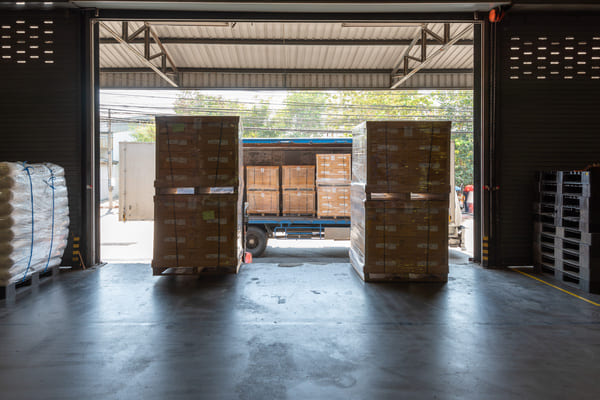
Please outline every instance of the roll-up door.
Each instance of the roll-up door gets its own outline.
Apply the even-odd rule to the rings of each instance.
[[[6,161],[51,162],[64,166],[68,185],[70,214],[70,239],[63,261],[63,265],[79,264],[77,254],[80,249],[79,245],[73,246],[73,238],[76,243],[82,232],[82,168],[83,136],[82,57],[81,39],[82,29],[82,18],[79,12],[63,10],[51,12],[23,12],[19,13],[1,12],[0,17],[0,160]]]
[[[536,170],[569,169],[581,169],[600,159],[600,18],[588,16],[567,16],[545,17],[539,14],[521,15],[511,13],[496,27],[498,42],[495,147],[496,154],[494,187],[499,188],[491,193],[497,203],[492,219],[490,266],[531,265],[532,257],[534,180]]]

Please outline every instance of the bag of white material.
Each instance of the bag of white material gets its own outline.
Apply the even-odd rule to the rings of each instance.
[[[0,162],[0,286],[24,280],[35,271],[43,271],[60,264],[67,243],[69,222],[68,196],[63,167],[49,163],[33,164],[23,163]]]

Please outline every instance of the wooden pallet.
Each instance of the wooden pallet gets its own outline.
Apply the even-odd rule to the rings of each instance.
[[[405,273],[376,273],[364,272],[364,267],[355,263],[351,257],[351,263],[355,271],[356,271],[363,281],[368,282],[433,282],[444,283],[448,281],[448,274],[427,274]]]
[[[153,272],[153,276],[193,275],[198,276],[223,275],[224,274],[236,274],[239,270],[241,263],[236,266],[220,267],[156,267],[152,267]]]
[[[60,268],[58,265],[53,267],[49,267],[46,272],[40,271],[36,271],[27,276],[25,280],[22,279],[4,286],[0,286],[0,300],[4,300],[8,303],[14,303],[17,297],[30,292],[37,291],[40,285],[53,280],[59,273]]]

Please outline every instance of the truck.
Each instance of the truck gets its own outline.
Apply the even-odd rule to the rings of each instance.
[[[258,215],[249,215],[245,211],[246,251],[251,253],[253,257],[260,257],[266,248],[270,238],[283,239],[323,239],[348,240],[350,235],[350,217],[322,218],[314,216]],[[303,165],[312,166],[316,165],[316,154],[352,154],[352,138],[300,138],[278,139],[262,139],[244,138],[243,143],[243,158],[244,166],[282,166],[291,165],[298,166]]]
[[[251,253],[253,257],[260,257],[266,249],[269,239],[319,239],[350,240],[350,217],[327,218],[275,215],[249,215],[245,211],[246,251]],[[352,138],[300,138],[278,139],[261,139],[245,138],[243,142],[243,158],[244,166],[274,166],[297,165],[316,165],[316,154],[352,154]],[[461,223],[461,212],[454,189],[454,151],[450,160],[452,187],[450,196],[449,245],[463,248],[463,235]],[[246,211],[247,205],[245,196],[244,201]]]

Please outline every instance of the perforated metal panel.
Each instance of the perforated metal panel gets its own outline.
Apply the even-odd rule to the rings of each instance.
[[[499,185],[499,190],[492,193],[497,205],[492,216],[494,253],[491,258],[497,266],[518,265],[531,265],[532,257],[534,180],[536,170],[559,169],[580,169],[600,160],[600,137],[597,133],[600,119],[600,25],[597,18],[589,17],[552,17],[535,14],[519,16],[511,13],[498,29],[499,50],[498,54],[495,145],[496,159],[494,185]]]
[[[589,32],[575,34],[569,33],[563,34],[525,33],[509,35],[507,44],[509,52],[508,66],[509,80],[595,80],[600,79],[600,28],[597,35]]]
[[[69,194],[71,240],[63,261],[65,265],[74,264],[72,250],[79,251],[73,248],[73,237],[80,237],[82,230],[82,139],[83,135],[82,120],[82,52],[80,36],[82,31],[82,17],[78,11],[63,11],[41,13],[29,12],[14,13],[4,12],[0,15],[0,112],[0,160],[38,162],[48,161],[64,166]]]
[[[0,65],[7,63],[26,64],[52,64],[55,62],[54,45],[54,19],[50,17],[45,18],[28,16],[30,17],[17,17],[13,19],[3,19],[4,22],[0,26]]]

